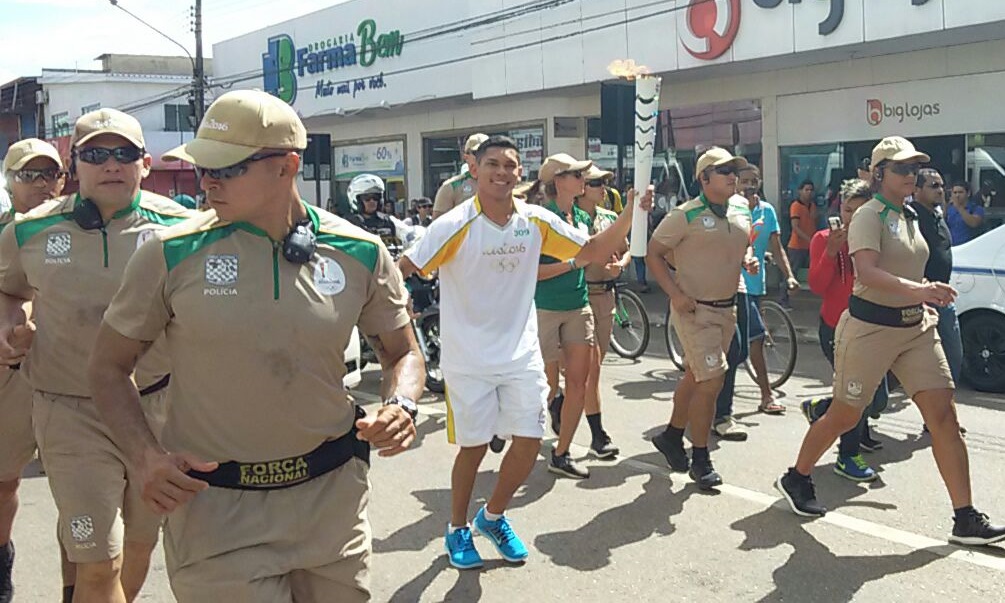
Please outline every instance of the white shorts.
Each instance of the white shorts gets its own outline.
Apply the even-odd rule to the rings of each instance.
[[[446,389],[448,442],[464,447],[475,447],[489,443],[494,435],[506,439],[513,436],[541,439],[544,434],[548,387],[543,364],[539,358],[525,368],[495,374],[475,375],[443,370]]]

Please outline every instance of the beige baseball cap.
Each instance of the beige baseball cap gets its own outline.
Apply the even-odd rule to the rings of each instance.
[[[265,92],[253,90],[239,90],[226,93],[212,103],[202,121],[194,139],[165,153],[162,157],[165,161],[183,160],[203,168],[216,169],[227,167],[241,162],[263,149],[275,149],[304,150],[307,146],[307,134],[304,124],[291,106],[283,101]]]
[[[585,179],[587,180],[606,179],[614,176],[613,172],[602,169],[595,164],[592,164],[589,169],[585,174]]]
[[[565,153],[559,153],[546,158],[538,173],[538,179],[544,182],[550,182],[560,173],[564,172],[579,171],[585,172],[593,166],[593,162],[588,160],[580,161]]]
[[[56,148],[44,140],[33,138],[29,138],[15,143],[9,147],[3,163],[3,172],[20,170],[29,162],[38,157],[45,157],[55,161],[58,167],[62,170],[62,161]]]
[[[476,133],[471,135],[466,139],[464,147],[464,154],[473,154],[481,144],[488,140],[489,136],[483,133]]]
[[[699,157],[696,166],[696,178],[700,176],[706,169],[733,163],[737,169],[743,168],[748,166],[748,162],[742,157],[734,156],[725,149],[718,147],[712,147]]]
[[[882,161],[895,161],[897,162],[915,160],[922,163],[930,162],[930,156],[917,150],[911,142],[904,138],[899,136],[891,136],[883,139],[873,148],[870,167],[873,169]]]
[[[138,148],[146,148],[141,125],[135,118],[123,112],[109,108],[103,108],[83,115],[76,121],[73,134],[71,138],[71,147],[76,147],[85,143],[95,137],[104,134],[112,134],[122,137]]]

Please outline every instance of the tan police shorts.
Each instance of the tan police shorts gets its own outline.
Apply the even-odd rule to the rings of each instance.
[[[558,361],[561,357],[561,346],[571,344],[583,344],[592,346],[595,342],[594,319],[591,307],[588,305],[580,309],[565,311],[537,310],[539,341],[543,358],[546,363]]]
[[[341,467],[305,483],[283,489],[263,491],[228,489],[212,487],[197,494],[193,500],[170,514],[165,523],[164,547],[168,573],[173,593],[180,603],[272,603],[280,601],[333,602],[369,601],[369,572],[372,538],[367,512],[369,494],[368,465],[354,457]]]
[[[696,382],[708,381],[724,375],[728,369],[727,354],[736,329],[736,308],[718,308],[698,303],[693,313],[671,311],[671,322],[683,346],[685,362]]]
[[[0,482],[9,482],[18,479],[27,464],[31,461],[36,447],[31,418],[32,400],[32,390],[19,371],[0,367]]]
[[[834,399],[857,408],[864,408],[872,402],[873,394],[888,371],[894,373],[910,397],[923,391],[955,387],[937,330],[938,319],[926,311],[920,324],[912,327],[891,327],[869,323],[853,317],[846,309],[839,320],[835,335],[835,374],[833,388]]]
[[[157,542],[162,518],[150,510],[141,499],[141,485],[123,452],[114,444],[111,433],[101,418],[95,403],[91,399],[34,391],[32,415],[36,440],[52,493],[59,513],[58,531],[69,560],[75,563],[95,563],[113,559],[121,553],[124,541],[153,545]],[[140,398],[155,435],[160,433],[162,425],[156,425],[154,417],[163,417],[167,389]]]
[[[591,292],[589,296],[589,302],[593,313],[595,326],[595,341],[600,350],[602,355],[606,355],[609,350],[614,320],[615,308],[615,296],[613,291],[601,291],[595,293]]]

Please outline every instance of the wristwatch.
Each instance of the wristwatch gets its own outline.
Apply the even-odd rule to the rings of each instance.
[[[415,401],[407,397],[400,395],[395,395],[385,400],[384,404],[385,406],[392,405],[400,406],[411,418],[413,422],[416,420],[418,413],[418,408]]]

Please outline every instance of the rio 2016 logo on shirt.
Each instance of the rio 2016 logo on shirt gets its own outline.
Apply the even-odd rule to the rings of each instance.
[[[370,67],[380,58],[390,58],[401,54],[405,39],[398,29],[378,35],[376,22],[372,18],[361,22],[354,34],[335,36],[298,48],[290,35],[281,34],[268,38],[266,51],[262,56],[264,90],[290,104],[294,103],[297,97],[298,79],[306,74],[320,75],[328,71],[355,65]]]
[[[921,103],[917,104],[907,103],[900,105],[889,105],[878,99],[867,99],[867,123],[872,126],[879,126],[885,118],[896,118],[900,124],[907,119],[921,121],[929,117],[941,115],[941,103]]]
[[[741,5],[740,0],[690,0],[685,16],[686,26],[681,32],[681,43],[687,52],[697,59],[712,60],[722,56],[732,45],[737,35],[740,23]]]

